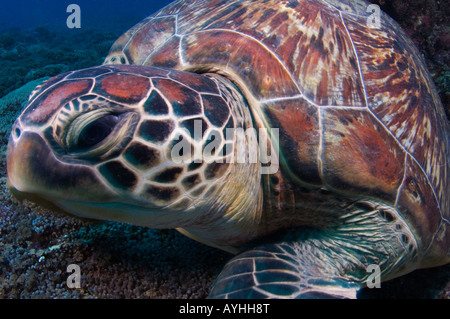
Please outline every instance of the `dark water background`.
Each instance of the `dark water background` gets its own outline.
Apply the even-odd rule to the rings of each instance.
[[[93,28],[104,31],[119,28],[130,28],[130,23],[137,22],[171,2],[170,0],[96,0],[20,0],[8,1],[2,0],[0,7],[0,31],[7,29],[14,28],[27,29],[39,27],[45,27],[51,29],[57,29],[66,28],[75,32],[78,30],[67,28],[66,23],[67,17],[71,14],[66,12],[67,8],[70,4],[76,4],[80,6],[81,12],[81,29]]]
[[[72,70],[101,64],[114,40],[143,19],[169,4],[171,0],[39,0],[18,0],[12,1],[0,0],[0,59],[2,63],[0,67],[0,98],[29,82],[40,78],[52,76]],[[77,4],[80,9],[80,28],[69,28],[67,21],[72,21],[72,10],[67,11],[70,4]]]

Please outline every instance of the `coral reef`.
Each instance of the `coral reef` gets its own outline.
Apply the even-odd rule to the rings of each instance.
[[[52,76],[75,69],[79,69],[95,65],[101,64],[112,43],[121,34],[107,33],[101,33],[95,30],[84,30],[74,33],[69,33],[61,31],[51,31],[41,27],[26,31],[18,29],[13,29],[0,33],[0,57],[2,64],[0,71],[0,97],[30,81],[38,79],[44,76]]]
[[[13,30],[0,34],[0,57],[2,61],[0,74],[0,112],[0,298],[205,298],[215,276],[224,264],[231,258],[229,254],[197,243],[172,230],[155,230],[123,224],[82,220],[61,214],[27,201],[19,202],[10,193],[6,185],[6,149],[11,125],[20,112],[33,88],[45,78],[66,71],[100,64],[112,43],[120,34],[106,33],[90,30],[69,34],[43,28],[37,28],[31,31]],[[373,0],[398,21],[413,39],[423,54],[437,84],[444,106],[449,109],[450,99],[449,40],[448,9],[442,1],[430,0],[393,1]],[[363,298],[441,298],[450,299],[450,265],[418,271],[382,284],[382,289],[363,289],[359,296]],[[81,272],[81,289],[71,289],[66,286],[68,264],[79,264]]]

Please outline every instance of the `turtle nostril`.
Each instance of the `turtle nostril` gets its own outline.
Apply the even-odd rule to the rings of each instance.
[[[15,139],[16,141],[22,135],[22,131],[20,122],[17,118],[16,121],[13,123],[11,131],[11,137]]]
[[[19,138],[21,134],[21,132],[20,128],[15,128],[14,130],[15,138]]]

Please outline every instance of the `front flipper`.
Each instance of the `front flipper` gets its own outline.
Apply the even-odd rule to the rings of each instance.
[[[337,227],[324,230],[305,228],[292,230],[282,238],[244,252],[232,259],[224,268],[214,283],[209,298],[356,298],[357,291],[364,286],[367,280],[372,278],[373,272],[368,269],[371,264],[380,270],[380,280],[392,278],[413,269],[417,263],[417,243],[412,233],[402,219],[389,212],[387,208],[377,207],[364,209],[360,207],[349,207],[350,213],[342,216]]]
[[[226,298],[239,299],[248,298],[252,299],[267,298],[303,298],[307,299],[328,298],[356,298],[356,293],[361,284],[340,276],[338,271],[316,261],[323,261],[321,252],[312,250],[299,252],[297,243],[281,243],[264,245],[240,254],[227,263],[213,285],[209,298]]]

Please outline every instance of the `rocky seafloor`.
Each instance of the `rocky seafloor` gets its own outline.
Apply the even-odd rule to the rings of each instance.
[[[31,90],[46,78],[66,71],[101,64],[110,45],[121,33],[103,33],[93,30],[80,31],[69,36],[65,33],[43,28],[38,28],[31,30],[10,30],[0,33],[0,58],[2,63],[0,73],[0,150],[0,298],[205,298],[216,275],[232,255],[203,245],[187,238],[173,230],[156,230],[119,223],[86,221],[57,213],[27,201],[19,202],[10,193],[6,186],[6,148],[11,125],[20,112]],[[450,91],[450,43],[449,8],[444,6],[441,1],[379,1],[374,1],[401,23],[424,55],[445,106],[449,111]],[[441,267],[416,271],[406,276],[383,283],[380,289],[363,289],[359,296],[363,298],[437,298],[450,299],[450,265]],[[70,264],[78,264],[81,270],[81,288],[68,288],[66,282],[69,275],[66,268]]]

